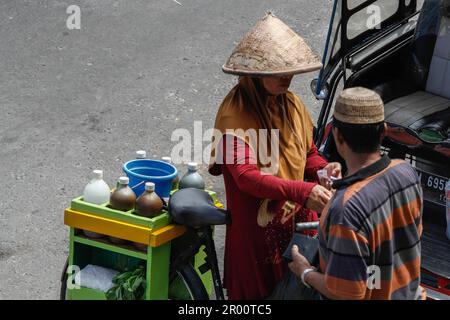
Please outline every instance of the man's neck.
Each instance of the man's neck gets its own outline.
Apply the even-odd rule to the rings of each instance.
[[[381,155],[379,151],[377,151],[377,152],[365,154],[359,154],[353,153],[349,155],[348,156],[345,160],[347,167],[348,170],[347,175],[350,176],[354,174],[360,170],[376,162],[381,159]]]

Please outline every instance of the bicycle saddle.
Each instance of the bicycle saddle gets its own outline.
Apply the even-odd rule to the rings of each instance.
[[[176,192],[170,197],[169,204],[169,212],[174,222],[183,225],[191,227],[200,227],[212,225],[222,225],[230,222],[229,214],[226,210],[220,209],[215,206],[213,200],[209,194],[203,190],[192,188],[185,188],[187,189],[182,189]]]

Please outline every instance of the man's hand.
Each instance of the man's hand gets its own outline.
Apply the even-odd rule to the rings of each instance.
[[[340,163],[336,162],[331,162],[333,163],[330,163],[323,169],[327,170],[328,174],[329,177],[333,177],[337,179],[341,179],[342,177],[342,167]]]
[[[336,162],[332,162],[325,166],[323,170],[326,170],[327,174],[328,177],[331,177],[335,179],[341,179],[342,177],[342,167],[340,163]],[[319,183],[323,186],[329,190],[331,189],[332,181],[330,178],[327,178],[320,177],[319,179]]]
[[[311,268],[311,266],[308,261],[304,256],[300,254],[298,247],[299,246],[293,245],[291,253],[293,261],[290,263],[288,265],[290,269],[296,276],[300,277],[305,269],[310,268]]]
[[[320,185],[316,185],[312,190],[310,194],[306,203],[306,207],[310,209],[319,213],[322,211],[332,196],[332,192]]]

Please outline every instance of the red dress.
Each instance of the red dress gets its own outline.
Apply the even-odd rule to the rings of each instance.
[[[286,230],[271,228],[270,223],[267,228],[260,227],[257,222],[258,210],[262,199],[281,200],[284,204],[284,200],[290,200],[298,204],[301,209],[295,221],[314,221],[318,220],[316,212],[303,208],[312,189],[317,183],[300,181],[286,180],[270,175],[262,175],[256,165],[249,164],[254,157],[249,145],[234,142],[234,154],[245,154],[245,162],[239,161],[234,156],[234,164],[221,164],[226,190],[227,208],[231,213],[232,223],[226,227],[226,235],[224,265],[224,286],[227,290],[228,298],[233,300],[250,299],[264,299],[269,296],[277,283],[282,277],[287,267],[280,254],[284,251],[292,236],[292,228]],[[310,180],[317,181],[316,171],[326,166],[326,162],[318,153],[314,142],[308,154],[305,172],[305,177]],[[275,262],[273,257],[274,249],[279,258]],[[226,147],[224,142],[222,153],[226,154]]]

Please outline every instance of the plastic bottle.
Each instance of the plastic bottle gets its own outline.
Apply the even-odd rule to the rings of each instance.
[[[145,182],[145,190],[143,194],[137,199],[136,204],[136,209],[135,214],[145,217],[152,218],[158,216],[163,208],[163,203],[161,199],[155,192],[155,184],[151,182]],[[134,247],[141,251],[147,251],[147,245],[135,242],[133,242]]]
[[[145,217],[152,218],[159,215],[163,207],[163,203],[161,199],[155,192],[155,184],[151,182],[145,182],[145,190],[143,194],[137,199],[136,204],[136,214]]]
[[[117,184],[116,190],[111,194],[110,201],[110,206],[114,209],[122,211],[127,211],[132,210],[135,206],[136,199],[136,195],[132,189],[128,186],[129,182],[129,177],[120,177]]]
[[[171,190],[177,190],[179,187],[179,183],[180,179],[178,173],[177,175],[172,182],[172,186]],[[167,163],[172,164],[172,160],[171,157],[162,157],[162,161],[166,162]]]
[[[111,194],[111,191],[109,187],[103,179],[103,170],[93,170],[93,176],[92,180],[88,183],[84,189],[83,194],[83,201],[94,204],[99,205],[104,204],[108,202]],[[104,235],[89,231],[83,229],[83,232],[87,237],[92,238],[100,238],[104,237]]]
[[[100,205],[108,202],[111,194],[111,191],[109,187],[103,179],[103,170],[93,170],[93,176],[92,180],[88,183],[84,189],[83,194],[83,201],[94,204]]]
[[[136,159],[146,159],[146,151],[142,150],[138,150],[140,151],[136,151]]]
[[[120,177],[117,184],[116,190],[111,194],[110,201],[110,207],[117,210],[123,211],[127,211],[132,210],[135,206],[136,196],[133,190],[128,186],[129,182],[129,177]],[[112,243],[119,244],[126,244],[130,242],[128,241],[113,237],[109,237],[109,239]]]
[[[205,188],[205,183],[203,179],[199,173],[197,172],[198,168],[198,167],[197,163],[193,162],[192,162],[188,164],[188,171],[181,179],[179,183],[179,189],[190,188],[195,188],[204,190]]]
[[[447,236],[447,237],[450,241],[450,180],[448,180],[446,186],[445,190],[446,200],[446,210],[447,228],[446,232]]]

